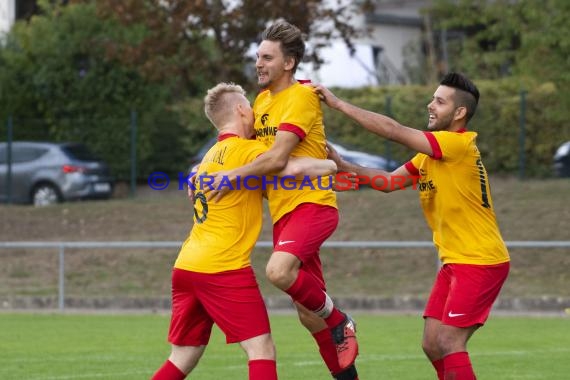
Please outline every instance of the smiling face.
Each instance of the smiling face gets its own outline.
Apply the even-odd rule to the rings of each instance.
[[[439,86],[436,90],[431,101],[427,106],[429,115],[427,128],[434,131],[443,130],[449,130],[456,119],[458,109],[455,104],[453,96],[455,92],[454,88],[446,86]]]
[[[281,42],[276,41],[264,40],[259,46],[257,51],[256,70],[257,68],[258,85],[262,88],[268,88],[273,91],[285,84],[289,84],[293,75],[292,70],[294,64],[294,59],[290,57],[285,57],[281,48]]]

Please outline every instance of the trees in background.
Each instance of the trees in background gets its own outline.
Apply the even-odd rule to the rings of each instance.
[[[438,29],[447,31],[450,38],[447,44],[449,61],[447,65],[450,69],[462,71],[477,79],[507,79],[512,83],[518,83],[519,91],[524,90],[528,92],[526,104],[525,150],[529,161],[533,159],[537,166],[535,172],[551,172],[552,155],[557,146],[570,139],[570,41],[570,2],[566,0],[437,0],[430,12]],[[494,103],[520,103],[519,97],[514,94],[510,97],[499,96],[489,88],[486,96],[496,96]],[[510,116],[510,122],[501,125],[502,129],[514,134],[521,115],[515,113]],[[499,168],[504,168],[503,164],[511,168],[516,167],[507,157],[502,145],[495,150],[504,152]],[[504,108],[499,108],[496,121],[503,119],[506,113]]]
[[[0,50],[0,139],[4,139],[7,115],[14,116],[15,138],[85,141],[98,153],[110,161],[116,174],[124,178],[129,174],[131,110],[137,111],[138,174],[140,178],[157,169],[173,173],[185,170],[188,158],[213,131],[202,111],[202,99],[206,89],[219,81],[234,81],[250,89],[255,88],[252,47],[258,41],[260,32],[271,22],[282,17],[299,26],[311,40],[307,61],[318,66],[320,62],[318,53],[332,35],[344,39],[349,46],[358,34],[350,20],[352,7],[347,0],[340,3],[322,0],[280,0],[269,3],[259,0],[228,1],[216,0],[192,1],[166,0],[70,0],[66,2],[39,0],[41,12],[26,22],[16,23]],[[537,93],[549,92],[548,118],[531,122],[546,128],[552,125],[564,126],[570,115],[570,68],[569,25],[570,2],[563,0],[482,0],[437,0],[428,11],[435,31],[447,31],[447,39],[434,39],[447,53],[447,68],[464,72],[476,79],[493,79],[508,77],[526,88],[549,82]],[[366,8],[372,1],[365,1],[360,4]],[[487,96],[503,96],[491,92]],[[513,91],[514,102],[518,91]]]
[[[168,107],[170,86],[168,82],[153,82],[142,76],[136,68],[127,66],[106,54],[106,41],[122,38],[136,43],[145,32],[136,28],[125,28],[115,20],[104,20],[96,17],[96,6],[90,3],[67,6],[55,5],[47,1],[40,1],[41,14],[31,18],[29,22],[19,22],[15,24],[0,52],[0,109],[1,131],[5,130],[7,116],[13,116],[14,139],[69,141],[81,141],[87,143],[92,149],[112,163],[114,173],[120,178],[129,174],[131,109],[139,112],[138,152],[140,164],[156,168],[154,141],[164,128],[163,123],[168,123],[169,129],[183,134],[184,130]],[[171,139],[171,159],[182,156],[182,143],[175,139]],[[2,140],[7,135],[2,133]]]
[[[179,95],[202,95],[204,88],[218,81],[232,81],[244,85],[255,84],[252,45],[258,43],[260,34],[270,22],[283,18],[297,26],[312,40],[306,59],[316,65],[320,64],[319,49],[327,44],[332,35],[339,36],[350,46],[352,40],[358,33],[351,22],[351,11],[363,12],[349,1],[303,0],[278,0],[269,2],[261,0],[225,1],[221,0],[195,1],[163,0],[128,0],[119,2],[114,0],[98,0],[97,7],[99,15],[106,19],[114,19],[127,26],[138,26],[146,31],[145,36],[135,44],[118,40],[110,41],[107,47],[110,55],[118,58],[124,63],[138,67],[145,77],[156,79],[177,77]],[[365,9],[370,1],[362,1],[358,7]]]
[[[490,79],[514,75],[539,78],[543,81],[570,81],[570,43],[567,37],[570,33],[570,2],[563,0],[545,0],[541,1],[529,0],[437,0],[428,12],[434,20],[434,25],[440,30],[446,30],[448,35],[447,47],[449,59],[448,66],[453,69],[460,70],[475,78]]]
[[[131,110],[137,111],[138,176],[145,177],[149,172],[160,170],[172,173],[185,170],[188,158],[213,130],[203,115],[201,100],[206,89],[220,81],[233,81],[247,86],[254,82],[254,72],[246,70],[248,63],[247,52],[268,23],[284,15],[309,35],[321,39],[312,48],[309,55],[316,65],[319,61],[317,51],[334,32],[340,34],[348,43],[356,31],[347,23],[348,6],[326,7],[322,0],[273,1],[269,7],[265,1],[224,2],[220,0],[206,1],[142,0],[74,0],[63,2],[39,0],[40,13],[25,21],[16,22],[0,51],[0,133],[3,140],[8,115],[13,116],[14,134],[15,139],[70,140],[86,142],[98,153],[110,161],[116,174],[123,178],[129,175]]]

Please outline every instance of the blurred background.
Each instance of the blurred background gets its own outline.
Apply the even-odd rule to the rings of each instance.
[[[84,0],[0,0],[0,242],[21,241],[171,241],[170,247],[145,249],[66,248],[66,260],[38,248],[0,248],[0,294],[7,309],[17,304],[16,298],[35,297],[35,305],[56,305],[61,269],[70,296],[63,301],[72,304],[73,298],[168,296],[170,266],[193,221],[191,206],[178,186],[179,179],[210,143],[215,131],[203,114],[203,96],[208,88],[221,81],[232,81],[245,86],[252,102],[257,92],[254,59],[260,32],[279,17],[299,26],[308,39],[308,51],[297,75],[333,87],[336,93],[359,106],[391,116],[404,124],[423,130],[427,123],[427,105],[440,78],[450,70],[463,72],[473,79],[482,93],[479,108],[469,127],[479,133],[478,145],[492,180],[498,217],[507,240],[568,241],[570,228],[570,122],[570,2],[563,0],[416,0],[336,1],[314,0],[264,1]],[[435,252],[427,247],[417,256],[414,251],[363,248],[334,250],[328,274],[353,287],[335,289],[342,294],[423,296],[436,270]],[[370,190],[338,196],[343,220],[333,240],[431,240],[413,191],[388,198]],[[556,311],[568,302],[570,287],[569,247],[515,249],[513,282],[506,295],[554,299]],[[326,134],[360,163],[391,169],[409,159],[414,152],[374,137],[346,118],[325,108]],[[149,189],[148,177],[159,170],[171,181],[162,192]],[[406,280],[406,268],[426,272],[416,284]],[[268,251],[260,249],[254,255],[261,270]],[[266,221],[263,240],[269,240],[270,225]],[[19,144],[25,141],[45,144],[37,146]],[[363,267],[362,259],[377,264]],[[58,245],[46,251],[61,252]],[[126,272],[137,269],[132,278]]]
[[[421,129],[426,125],[426,105],[438,80],[449,70],[464,72],[480,85],[482,95],[480,108],[470,127],[480,133],[479,145],[489,172],[532,177],[554,176],[553,158],[557,148],[570,138],[569,47],[567,43],[569,6],[565,0],[529,1],[446,1],[283,1],[266,8],[261,0],[237,1],[67,1],[3,0],[0,5],[0,139],[81,142],[107,163],[117,181],[144,180],[157,169],[171,175],[187,169],[188,161],[214,133],[201,109],[205,90],[220,81],[233,81],[247,87],[252,101],[256,92],[254,62],[256,43],[263,28],[280,16],[299,26],[307,36],[309,50],[297,76],[342,89],[339,94],[362,106],[391,115],[403,123]],[[337,113],[326,112],[327,134],[339,143],[402,162],[412,154],[401,147],[370,138],[366,132]]]

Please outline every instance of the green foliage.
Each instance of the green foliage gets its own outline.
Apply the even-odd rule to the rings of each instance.
[[[114,174],[119,178],[128,178],[130,162],[130,119],[131,109],[139,113],[138,142],[138,165],[140,174],[166,167],[188,155],[177,135],[185,132],[177,117],[166,106],[170,93],[170,82],[152,83],[135,70],[106,55],[106,40],[120,39],[134,43],[144,38],[145,31],[138,24],[127,28],[112,20],[103,20],[96,17],[96,6],[92,3],[59,6],[43,0],[42,5],[42,15],[32,17],[29,23],[17,22],[8,36],[6,44],[0,51],[0,119],[4,128],[6,118],[10,115],[14,118],[14,138],[61,141],[68,140],[85,142],[97,153],[110,163]],[[165,150],[165,140],[168,134],[168,142]]]
[[[486,168],[492,173],[517,174],[521,163],[521,153],[525,161],[525,174],[529,176],[547,176],[552,174],[552,157],[556,148],[564,141],[570,140],[570,110],[562,105],[566,100],[561,97],[561,89],[553,83],[536,84],[532,81],[523,81],[513,78],[504,80],[486,81],[476,81],[482,95],[478,109],[470,124],[469,129],[479,132],[478,143]],[[435,86],[406,86],[400,87],[353,89],[336,89],[335,94],[359,106],[372,111],[390,115],[402,124],[423,130],[427,124],[427,105],[433,94]],[[411,158],[415,153],[400,145],[375,136],[338,112],[332,111],[325,107],[325,121],[327,128],[327,135],[333,139],[359,148],[363,150],[393,158],[402,163]],[[526,101],[524,129],[524,149],[521,149],[521,90],[526,89]],[[392,98],[388,109],[388,98]]]
[[[135,380],[150,378],[169,356],[170,346],[166,340],[170,317],[161,313],[120,314],[115,312],[104,315],[93,313],[2,313],[0,335],[3,351],[3,364],[0,368],[0,376],[4,379],[78,378],[87,380],[110,379]],[[570,322],[567,317],[535,316],[499,316],[492,314],[491,319],[471,338],[469,349],[471,360],[479,378],[509,380],[521,379],[534,380],[544,379],[555,380],[567,379],[570,365],[567,359],[570,345]],[[356,361],[360,378],[412,380],[437,378],[433,368],[421,350],[422,319],[419,312],[396,315],[376,315],[356,312],[352,313],[359,326],[360,355]],[[278,352],[277,362],[279,378],[283,380],[302,379],[329,379],[330,375],[320,356],[313,339],[300,324],[296,315],[273,313],[270,317],[272,336]],[[190,377],[204,380],[235,379],[248,379],[247,358],[237,344],[226,344],[224,335],[217,326],[212,332],[208,348]]]
[[[15,139],[70,140],[86,142],[94,151],[111,163],[114,174],[126,180],[130,172],[131,110],[137,113],[137,176],[142,179],[157,169],[172,174],[185,170],[190,157],[215,131],[203,114],[202,99],[205,89],[219,80],[232,80],[245,85],[251,77],[244,68],[244,55],[268,22],[284,16],[317,41],[313,45],[318,51],[334,33],[348,42],[358,34],[350,25],[343,6],[334,12],[319,0],[278,1],[268,8],[261,0],[249,1],[229,7],[221,2],[184,2],[145,0],[111,1],[71,0],[66,7],[47,0],[40,0],[41,14],[14,26],[0,50],[0,138],[4,139],[7,118],[12,115]],[[570,138],[568,127],[570,103],[570,41],[563,36],[570,34],[570,2],[563,0],[518,0],[437,0],[429,11],[435,27],[460,32],[462,37],[449,40],[450,69],[466,72],[470,77],[489,80],[514,75],[511,79],[494,82],[480,82],[483,98],[471,128],[481,133],[479,142],[488,170],[515,174],[519,165],[520,89],[527,88],[525,157],[529,176],[549,174],[552,152],[559,143]],[[427,121],[426,105],[434,88],[410,86],[354,90],[338,90],[338,94],[370,110],[390,114],[404,124],[422,128]],[[396,144],[373,138],[359,126],[336,113],[325,110],[328,135],[341,142],[405,162],[414,153]],[[428,80],[423,70],[418,70],[418,81]],[[309,59],[318,64],[319,56],[309,51]]]
[[[548,81],[569,83],[570,75],[570,43],[567,37],[570,33],[570,3],[566,0],[546,0],[542,1],[530,0],[437,0],[428,12],[432,15],[435,24],[438,28],[453,31],[461,37],[448,41],[448,47],[450,54],[450,69],[458,71],[462,71],[473,77],[491,79],[516,74],[525,77],[533,77]]]
[[[97,0],[98,15],[103,18],[117,20],[125,25],[145,25],[147,32],[145,38],[134,44],[118,40],[109,42],[110,55],[138,68],[145,77],[157,80],[175,75],[179,78],[177,91],[193,96],[202,94],[204,85],[209,87],[219,80],[237,82],[248,88],[254,88],[255,77],[247,73],[253,68],[252,44],[258,42],[260,34],[267,25],[282,18],[299,27],[312,41],[305,58],[317,67],[323,61],[317,51],[327,44],[332,35],[339,36],[349,47],[353,38],[360,34],[351,22],[354,6],[368,10],[373,2],[369,0],[359,1],[357,5],[346,2],[331,2],[323,0],[285,0],[272,1],[269,7],[267,0],[227,1],[130,0],[129,1]]]

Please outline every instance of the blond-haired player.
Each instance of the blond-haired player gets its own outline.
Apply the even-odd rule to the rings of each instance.
[[[248,356],[249,380],[277,380],[274,345],[270,333],[270,327],[266,308],[250,263],[250,254],[260,234],[262,223],[262,190],[250,183],[248,188],[233,192],[218,203],[208,203],[198,180],[195,196],[194,225],[175,262],[172,277],[172,314],[168,338],[172,346],[169,358],[155,374],[153,380],[171,380],[184,379],[197,364],[209,341],[211,330],[214,322],[226,336],[227,343],[239,343]],[[221,83],[208,91],[205,101],[205,113],[218,131],[218,142],[208,151],[198,169],[198,173],[206,173],[239,167],[252,161],[267,150],[264,144],[252,139],[254,118],[251,106],[240,86],[227,83]],[[320,168],[319,174],[325,175],[336,171],[336,165],[329,159],[307,164],[311,169]]]

